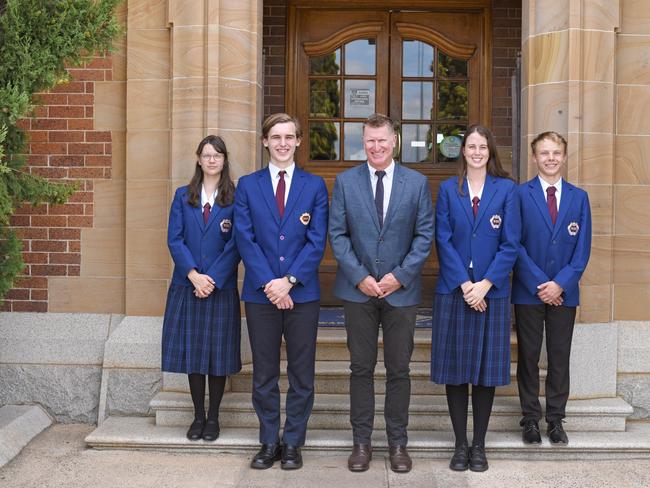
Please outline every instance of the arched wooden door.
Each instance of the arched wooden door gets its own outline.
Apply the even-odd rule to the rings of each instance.
[[[418,2],[439,7],[412,11],[401,10],[384,4],[359,8],[330,7],[303,0],[293,2],[289,10],[287,81],[287,110],[297,115],[302,124],[305,135],[297,154],[297,162],[306,169],[323,177],[331,193],[335,177],[339,172],[366,161],[362,141],[362,121],[373,112],[385,113],[400,122],[400,147],[395,161],[420,171],[428,177],[435,200],[440,182],[455,173],[455,163],[463,133],[469,124],[477,122],[487,123],[490,112],[490,40],[489,3],[483,1],[462,3],[467,7],[447,9],[438,2]],[[329,248],[321,266],[322,305],[337,304],[332,292],[336,263]],[[424,286],[423,305],[430,305],[438,269],[435,248],[423,271]]]

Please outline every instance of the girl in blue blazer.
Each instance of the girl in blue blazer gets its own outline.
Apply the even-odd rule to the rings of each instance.
[[[516,259],[519,236],[518,201],[514,191],[516,186],[501,166],[493,134],[480,124],[469,127],[463,139],[458,165],[458,175],[441,183],[436,205],[436,245],[440,268],[433,309],[431,378],[435,383],[445,384],[449,410],[456,439],[455,452],[450,463],[450,469],[481,471],[488,469],[484,446],[496,386],[508,384],[510,380],[510,286],[509,275]],[[471,383],[474,427],[472,449],[468,449],[467,428],[469,385]]]
[[[177,188],[170,211],[168,230],[168,246],[175,265],[167,298],[162,337],[162,371],[188,374],[189,382],[195,417],[187,433],[188,439],[214,441],[219,437],[218,414],[227,376],[241,370],[240,347],[240,310],[237,286],[237,268],[240,259],[233,234],[233,206],[235,186],[229,174],[228,153],[224,142],[219,136],[209,135],[200,142],[196,151],[196,170],[188,186]],[[204,404],[206,374],[208,378],[210,399],[207,420]]]

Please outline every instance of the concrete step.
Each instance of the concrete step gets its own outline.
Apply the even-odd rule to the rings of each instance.
[[[316,378],[315,387],[317,393],[335,394],[340,393],[349,393],[349,363],[345,361],[316,361]],[[444,385],[438,385],[430,382],[430,363],[411,363],[411,392],[415,395],[442,395],[445,391]],[[249,364],[243,367],[240,373],[231,377],[231,389],[235,392],[251,392],[253,366]],[[516,364],[511,364],[511,384],[497,388],[496,395],[501,396],[518,396],[518,390],[516,380]],[[382,363],[378,362],[375,373],[375,385],[376,393],[385,393],[386,371]],[[281,361],[280,391],[286,392],[288,388],[288,382],[286,373],[287,361]],[[546,375],[546,370],[540,370],[540,384],[541,394],[544,395],[544,382]],[[186,384],[188,380],[184,379],[183,388],[187,390]],[[170,390],[165,384],[165,390]]]
[[[345,328],[329,327],[325,328],[321,327],[318,331],[316,359],[320,361],[349,361],[349,353],[347,349],[346,336]],[[431,358],[431,329],[416,329],[414,336],[414,348],[412,356],[412,362],[430,362]],[[517,353],[516,335],[513,330],[511,334],[511,360],[516,363]],[[378,357],[381,362],[383,356],[383,341],[381,331],[380,332]],[[286,360],[286,351],[283,343],[281,354],[281,358]]]
[[[0,468],[11,461],[32,439],[45,429],[51,425],[52,421],[48,414],[39,405],[5,405],[0,408]]]
[[[326,394],[349,393],[349,361],[316,361],[316,379],[315,384],[316,392]],[[438,385],[430,382],[430,363],[414,362],[411,365],[411,384],[412,394],[435,395],[444,395],[445,391],[444,385]],[[246,364],[239,373],[229,378],[230,388],[233,392],[250,392],[252,387],[252,364]],[[163,391],[189,393],[187,374],[163,373]],[[516,379],[516,364],[511,362],[511,371],[510,384],[496,388],[496,396],[518,396],[518,389]],[[386,370],[380,360],[376,366],[375,383],[376,393],[385,393]],[[281,361],[280,390],[285,393],[288,388],[288,381],[286,373],[287,361]],[[540,368],[540,394],[544,396],[545,386],[546,370]]]
[[[501,432],[489,431],[486,440],[487,452],[490,459],[565,460],[650,458],[650,423],[630,423],[625,432],[575,432],[568,428],[570,443],[562,447],[551,446],[545,437],[540,446],[523,446],[519,432]],[[252,455],[259,447],[257,428],[224,428],[217,442],[190,441],[185,438],[186,427],[168,427],[156,426],[154,417],[117,417],[111,416],[85,439],[88,446],[98,449],[158,449],[167,451],[202,450],[217,452],[248,451]],[[441,431],[414,431],[409,434],[409,450],[414,457],[448,458],[453,451],[453,435],[449,430]],[[349,452],[352,443],[350,429],[340,430],[309,430],[305,447],[305,463],[309,463],[309,452]],[[386,452],[387,447],[386,436],[380,429],[373,434],[372,442],[376,453]]]
[[[567,405],[567,428],[576,431],[624,431],[627,417],[632,414],[633,408],[619,397],[569,401]],[[435,430],[452,430],[445,396],[412,395],[409,411],[409,431]],[[309,424],[310,429],[349,429],[349,396],[344,394],[317,394]],[[193,421],[193,405],[189,394],[179,393],[159,392],[149,404],[156,414],[156,424],[160,426],[187,426]],[[224,394],[220,410],[220,423],[221,427],[244,428],[257,428],[259,424],[251,403],[251,393],[231,393]],[[496,431],[519,431],[520,410],[519,399],[515,397],[496,397],[490,422],[490,429]],[[384,414],[384,395],[377,395],[375,399],[375,429],[381,430],[385,429]],[[280,400],[284,412],[284,395]],[[469,429],[472,425],[470,413],[469,420]]]

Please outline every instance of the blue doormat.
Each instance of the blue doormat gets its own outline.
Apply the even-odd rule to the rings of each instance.
[[[337,307],[321,307],[319,315],[319,327],[345,327],[343,308]],[[431,328],[432,318],[432,309],[420,308],[418,311],[416,321],[416,328]]]

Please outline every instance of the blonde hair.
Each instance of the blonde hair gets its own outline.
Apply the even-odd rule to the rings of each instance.
[[[535,137],[531,143],[531,149],[533,154],[536,154],[536,148],[538,143],[543,140],[547,139],[557,144],[562,146],[565,154],[567,154],[567,149],[568,145],[566,139],[560,134],[554,131],[546,131],[539,134]]]

